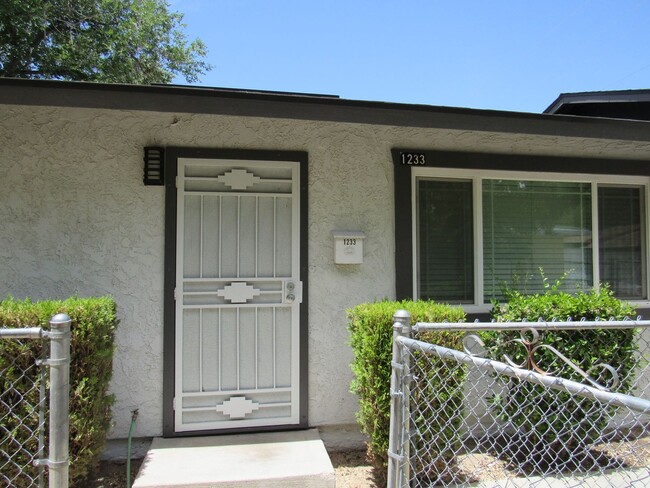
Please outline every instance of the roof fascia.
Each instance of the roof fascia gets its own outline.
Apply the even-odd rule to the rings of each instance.
[[[609,103],[632,102],[645,102],[650,101],[650,90],[626,90],[622,91],[588,92],[566,93],[561,94],[551,105],[545,109],[543,113],[548,114],[553,114],[560,110],[563,105],[570,104],[595,103]]]
[[[104,109],[224,115],[355,123],[393,126],[511,133],[625,140],[650,141],[648,122],[499,111],[339,99],[334,97],[307,96],[296,94],[277,94],[249,91],[233,91],[192,87],[140,85],[128,85],[13,79],[0,78],[0,104]]]

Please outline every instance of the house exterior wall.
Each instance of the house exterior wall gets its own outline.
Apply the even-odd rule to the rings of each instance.
[[[395,297],[393,170],[390,148],[403,147],[509,153],[646,159],[650,144],[639,142],[470,131],[216,115],[5,105],[0,106],[0,250],[0,296],[38,299],[111,294],[117,302],[120,322],[111,388],[115,395],[113,438],[126,437],[133,408],[139,408],[137,436],[156,436],[162,433],[164,187],[145,187],[142,182],[143,146],[171,146],[306,151],[309,155],[308,178],[309,190],[308,229],[309,277],[309,426],[328,426],[353,423],[357,400],[349,393],[351,350],[348,344],[345,310],[361,302]],[[366,234],[363,265],[334,265],[332,230],[361,230]]]

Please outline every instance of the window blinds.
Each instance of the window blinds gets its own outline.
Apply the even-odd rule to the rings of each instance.
[[[487,303],[493,299],[502,299],[504,288],[514,288],[526,293],[534,293],[543,291],[543,284],[540,268],[550,283],[567,274],[564,283],[568,290],[574,289],[576,285],[591,286],[592,279],[591,218],[591,185],[587,183],[550,182],[486,179],[482,181],[483,207],[483,258],[484,298]]]
[[[418,180],[418,216],[419,228],[418,245],[419,298],[454,303],[474,303],[474,277],[472,187],[471,181],[444,180],[426,180]]]
[[[608,283],[618,298],[627,299],[642,299],[646,297],[645,282],[645,274],[644,245],[643,238],[645,234],[642,230],[643,214],[643,202],[641,188],[635,187],[614,187],[598,186],[599,241],[599,253],[600,279],[602,283]]]

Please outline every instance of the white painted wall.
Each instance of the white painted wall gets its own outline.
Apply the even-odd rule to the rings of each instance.
[[[164,188],[142,185],[143,146],[151,145],[308,151],[309,158],[309,417],[311,426],[353,424],[357,401],[349,392],[351,351],[349,347],[345,310],[361,302],[394,297],[393,169],[390,152],[392,147],[595,156],[647,158],[648,144],[618,141],[582,140],[558,137],[410,128],[272,119],[64,108],[0,106],[0,296],[30,297],[35,299],[112,294],[117,302],[120,319],[112,389],[117,396],[112,437],[126,437],[133,407],[139,410],[136,436],[156,436],[162,433],[162,351]],[[366,234],[363,265],[334,265],[332,230],[362,230]]]

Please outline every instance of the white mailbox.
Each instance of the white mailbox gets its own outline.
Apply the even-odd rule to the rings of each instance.
[[[364,233],[360,231],[333,231],[332,234],[334,239],[335,259],[335,264],[361,264],[363,261],[363,241],[366,237]]]

